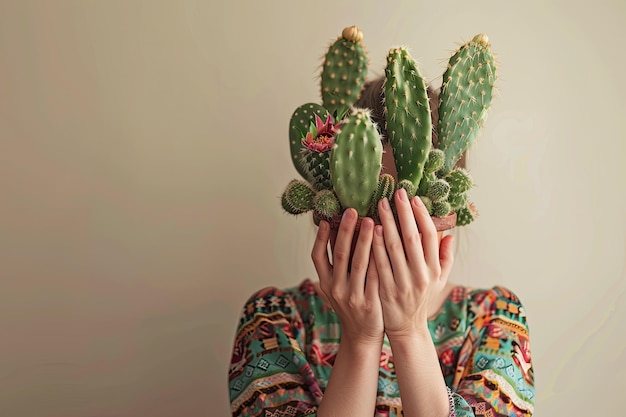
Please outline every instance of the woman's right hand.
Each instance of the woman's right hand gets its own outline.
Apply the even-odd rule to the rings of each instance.
[[[330,237],[330,227],[327,222],[321,221],[312,252],[312,259],[319,277],[321,290],[329,300],[341,323],[342,329],[342,341],[349,341],[361,344],[381,344],[384,336],[384,327],[381,303],[379,296],[379,280],[371,250],[373,238],[374,222],[369,218],[363,218],[355,247],[352,253],[352,243],[358,216],[356,210],[348,208],[344,212],[332,251],[332,265],[328,255],[328,244]]]

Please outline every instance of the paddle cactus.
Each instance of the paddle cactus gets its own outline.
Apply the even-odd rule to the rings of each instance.
[[[322,219],[333,219],[348,207],[355,208],[360,216],[369,216],[378,221],[377,203],[383,198],[389,199],[393,206],[393,194],[401,187],[411,197],[418,195],[433,217],[444,217],[456,212],[457,226],[468,225],[479,214],[467,194],[474,184],[468,171],[455,165],[475,141],[490,106],[496,77],[496,65],[487,37],[481,33],[459,47],[450,59],[444,75],[437,112],[437,142],[433,145],[433,122],[426,83],[415,61],[404,47],[392,48],[387,54],[383,81],[385,131],[392,149],[397,178],[387,173],[381,174],[383,149],[380,135],[369,109],[354,108],[367,78],[368,60],[362,42],[363,34],[355,25],[344,29],[340,37],[330,45],[322,63],[321,78],[321,104],[307,102],[293,112],[289,125],[290,152],[294,166],[303,179],[293,179],[284,191],[281,199],[284,210],[293,215],[313,211],[316,224]]]
[[[324,107],[332,114],[338,117],[356,101],[360,95],[367,76],[368,66],[368,61],[366,53],[361,43],[363,35],[359,28],[355,26],[344,28],[341,36],[331,45],[326,55],[321,76],[321,94]]]
[[[438,147],[444,151],[446,158],[444,169],[444,174],[452,170],[455,164],[465,151],[471,147],[475,140],[484,121],[491,102],[494,85],[496,78],[496,63],[490,48],[490,44],[486,35],[478,34],[470,41],[462,45],[450,59],[447,69],[444,74],[439,107],[439,118],[437,126],[438,136]]]
[[[367,216],[373,194],[378,184],[378,180],[382,166],[382,157],[383,149],[381,139],[376,126],[372,121],[370,110],[358,109],[342,122],[342,126],[336,138],[330,160],[330,174],[333,187],[343,207],[352,207],[358,212],[359,216]]]

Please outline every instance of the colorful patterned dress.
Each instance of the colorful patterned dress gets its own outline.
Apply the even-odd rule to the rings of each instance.
[[[339,345],[341,327],[336,314],[317,294],[311,280],[305,280],[299,286],[287,289],[266,288],[253,295],[244,306],[235,337],[229,373],[229,388],[232,416],[294,417],[299,416],[315,416],[330,376]],[[531,361],[528,329],[524,310],[518,298],[510,291],[501,287],[480,290],[457,286],[453,290],[438,313],[428,324],[435,345],[446,384],[452,390],[456,416],[532,416],[535,390]],[[393,417],[402,415],[402,407],[394,367],[393,355],[386,337],[381,351],[375,416]]]

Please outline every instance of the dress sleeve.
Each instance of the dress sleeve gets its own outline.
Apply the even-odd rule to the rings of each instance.
[[[304,352],[304,324],[291,296],[286,292],[273,288],[267,288],[258,292],[248,299],[241,314],[235,335],[228,377],[231,412],[233,417],[276,416],[314,416],[322,396],[322,392]]]
[[[501,287],[496,287],[479,296],[471,305],[470,320],[472,318],[468,336],[459,354],[459,364],[453,385],[453,398],[457,417],[474,416],[489,416],[528,417],[532,416],[535,396],[534,375],[531,358],[529,332],[524,309],[519,300],[511,291]]]

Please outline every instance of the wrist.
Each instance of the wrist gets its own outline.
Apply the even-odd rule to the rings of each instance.
[[[391,331],[386,331],[387,337],[391,344],[402,344],[406,343],[415,345],[415,343],[422,343],[425,341],[433,341],[427,323],[417,324],[409,328]]]

